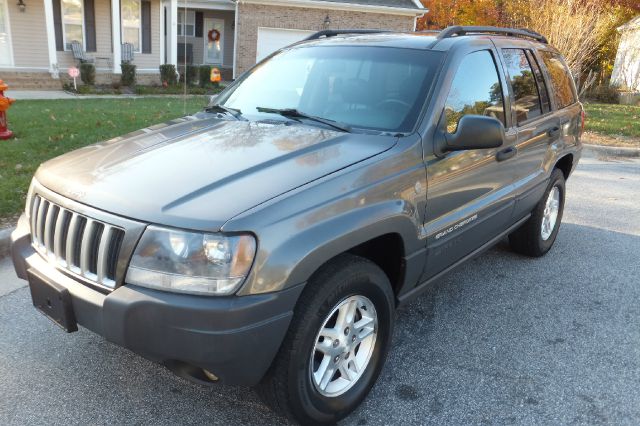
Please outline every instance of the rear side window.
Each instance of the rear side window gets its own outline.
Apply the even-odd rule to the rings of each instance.
[[[502,53],[504,58],[510,83],[514,97],[514,108],[516,115],[518,125],[542,114],[542,108],[533,71],[524,50],[520,49],[503,49]]]
[[[552,88],[552,96],[555,100],[558,109],[566,107],[576,102],[576,97],[573,89],[572,78],[570,72],[559,54],[546,51],[540,51],[541,56],[550,76]]]
[[[542,106],[542,110],[543,114],[550,111],[550,104],[548,92],[546,84],[539,65],[537,60],[533,54],[531,50],[526,50],[527,57],[532,68],[536,79],[539,94]]]
[[[454,78],[445,106],[447,132],[452,133],[456,132],[459,120],[465,115],[482,115],[494,117],[505,124],[503,96],[502,90],[493,56],[490,51],[484,50],[468,54],[461,63]]]

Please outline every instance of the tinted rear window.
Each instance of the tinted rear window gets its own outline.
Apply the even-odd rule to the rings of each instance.
[[[566,107],[576,102],[576,98],[573,87],[572,78],[570,72],[559,54],[546,51],[540,51],[542,58],[551,78],[552,91],[551,95],[555,100],[558,109]]]

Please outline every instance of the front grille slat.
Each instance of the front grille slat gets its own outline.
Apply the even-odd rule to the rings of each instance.
[[[54,256],[53,238],[54,228],[57,217],[57,213],[58,207],[52,204],[50,204],[47,210],[46,218],[44,224],[44,246],[49,256]]]
[[[65,234],[64,227],[66,226],[69,212],[67,210],[60,208],[59,210],[55,228],[54,233],[54,249],[53,251],[55,256],[60,262],[64,266],[66,266],[66,256],[63,249],[64,245],[63,245]]]
[[[108,270],[108,266],[109,246],[111,242],[114,232],[114,228],[108,225],[105,225],[100,239],[97,257],[97,265],[96,265],[98,281],[103,283],[107,278]]]
[[[48,202],[44,200],[41,200],[37,214],[36,223],[36,237],[39,244],[43,246],[44,240],[43,242],[44,224],[46,217],[46,213],[48,209]]]
[[[96,222],[90,219],[88,219],[85,226],[81,241],[80,258],[80,266],[82,275],[87,275],[90,271],[90,260],[91,244],[93,240],[93,235],[95,231]]]
[[[33,246],[44,257],[53,262],[56,266],[67,270],[99,285],[112,289],[116,287],[116,280],[115,273],[122,241],[125,232],[120,228],[66,209],[45,199],[39,195],[35,195],[32,202],[30,219],[32,234]]]
[[[71,222],[70,220],[69,230],[67,234],[66,247],[66,261],[69,268],[72,269],[75,265],[74,266],[75,250],[75,241],[77,233],[78,227],[79,216],[72,212]]]
[[[32,231],[35,230],[37,225],[37,219],[39,210],[39,206],[41,201],[40,197],[35,197],[32,204],[31,208],[30,217],[30,222],[31,226],[30,228]],[[35,234],[32,232],[34,236],[33,240],[35,243]]]

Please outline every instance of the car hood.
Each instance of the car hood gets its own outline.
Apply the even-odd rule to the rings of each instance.
[[[390,149],[396,142],[396,137],[345,133],[293,123],[273,123],[223,120],[212,114],[202,113],[145,129],[71,152],[44,163],[35,175],[39,183],[64,196],[102,210],[142,221],[192,229],[216,231],[230,218],[265,201],[319,178]]]

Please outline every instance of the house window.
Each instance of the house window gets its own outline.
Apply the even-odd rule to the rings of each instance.
[[[195,11],[190,10],[186,11],[186,15],[184,10],[178,10],[178,17],[177,32],[178,36],[182,36],[195,37]]]
[[[122,43],[129,43],[133,45],[135,51],[140,52],[141,28],[141,0],[121,0],[121,7],[122,33]]]
[[[65,45],[65,50],[71,50],[71,45],[73,41],[77,41],[84,46],[83,5],[83,0],[61,0],[62,23]]]

